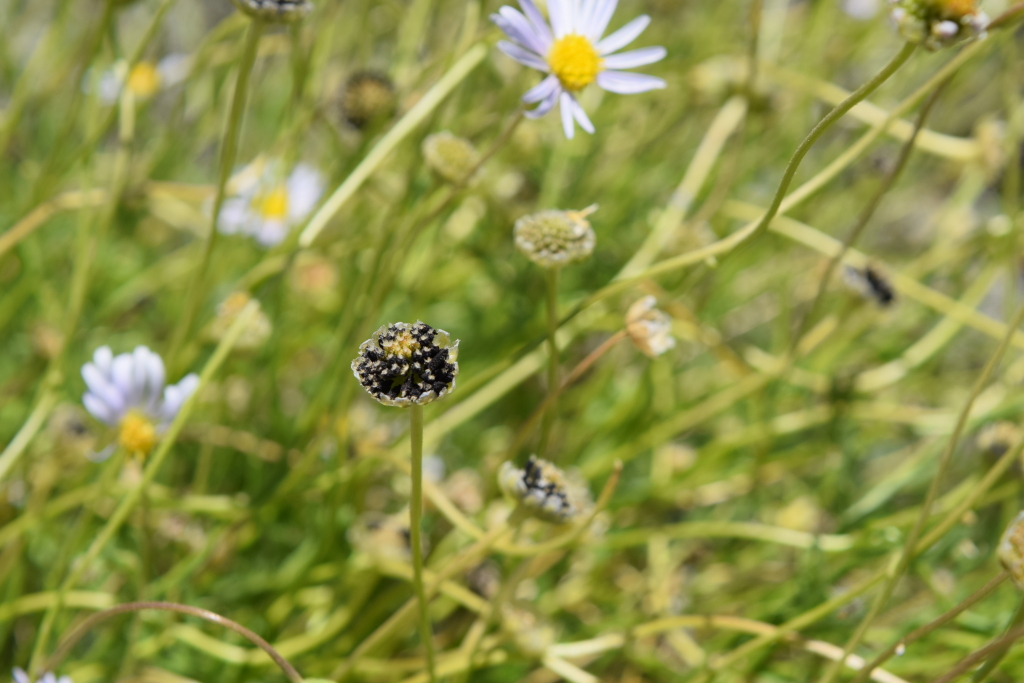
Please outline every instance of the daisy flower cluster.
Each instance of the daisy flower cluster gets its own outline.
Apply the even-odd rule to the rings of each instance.
[[[490,19],[512,40],[498,42],[499,49],[519,63],[549,75],[523,96],[523,102],[538,106],[525,114],[530,118],[541,118],[559,104],[564,132],[567,138],[573,138],[576,123],[588,133],[594,133],[594,127],[578,100],[579,93],[594,82],[603,90],[619,94],[636,94],[667,87],[662,78],[624,71],[658,62],[667,55],[664,47],[649,47],[623,52],[618,52],[637,39],[650,23],[650,16],[642,15],[606,37],[604,37],[619,0],[548,0],[549,19],[545,19],[532,0],[518,0],[522,11],[504,5]]]
[[[199,377],[191,373],[175,384],[167,386],[165,368],[162,358],[144,346],[138,346],[132,352],[115,355],[107,345],[95,350],[92,361],[82,366],[81,375],[88,389],[81,399],[87,411],[98,420],[108,426],[117,429],[117,442],[131,454],[145,455],[153,448],[159,436],[176,416],[185,402],[198,389]],[[113,451],[112,447],[94,456],[98,460],[106,459]]]

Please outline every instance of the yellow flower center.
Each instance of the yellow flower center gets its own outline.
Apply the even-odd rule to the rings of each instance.
[[[271,220],[282,220],[288,215],[289,201],[287,190],[284,186],[279,186],[268,193],[263,195],[257,199],[256,204],[257,209],[264,219]]]
[[[569,34],[555,41],[550,50],[547,58],[549,67],[565,89],[571,91],[577,91],[592,83],[603,69],[603,61],[594,46],[586,37],[576,34]]]
[[[147,98],[158,92],[161,82],[161,77],[155,66],[151,63],[147,62],[140,62],[130,71],[127,81],[127,88],[136,96],[142,98]]]
[[[156,443],[157,436],[155,427],[151,421],[138,411],[130,411],[121,421],[118,440],[121,446],[125,448],[130,454],[147,455]]]
[[[383,341],[381,344],[387,355],[394,356],[400,356],[404,358],[410,358],[415,350],[421,348],[419,344],[414,338],[410,331],[404,330],[396,334],[395,340],[389,341]]]

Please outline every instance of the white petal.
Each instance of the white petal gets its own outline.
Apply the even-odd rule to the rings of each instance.
[[[550,93],[548,97],[539,104],[535,109],[526,111],[525,116],[530,119],[539,119],[548,113],[559,102],[559,97],[563,91],[560,86]]]
[[[250,204],[248,200],[235,198],[226,200],[223,205],[218,221],[218,231],[222,234],[230,235],[237,234],[245,231],[245,227],[251,219]]]
[[[163,87],[171,87],[186,80],[191,70],[192,64],[192,59],[190,55],[182,53],[172,53],[162,58],[158,63],[156,68],[161,78]]]
[[[583,20],[582,4],[581,0],[571,0],[570,5],[570,15],[572,30],[571,28],[572,33],[578,34],[582,33],[582,18]]]
[[[101,346],[94,353],[93,362],[96,366],[105,376],[109,377],[111,370],[113,358],[113,354],[109,346]]]
[[[592,134],[596,131],[589,118],[579,103],[573,97],[571,100],[573,116],[576,121],[587,133]]]
[[[560,88],[560,84],[558,79],[555,75],[550,75],[539,84],[530,90],[522,97],[522,102],[530,104],[539,102],[548,98],[552,93]]]
[[[284,241],[289,232],[287,224],[279,220],[268,220],[263,223],[258,230],[253,235],[257,242],[266,248],[270,248],[276,246]]]
[[[133,386],[137,392],[137,399],[140,404],[145,404],[148,400],[148,376],[147,367],[150,351],[146,346],[137,346],[132,353],[133,369],[132,367]]]
[[[27,673],[21,668],[15,667],[12,672],[13,676],[13,680],[17,683],[31,683],[31,679],[29,678]]]
[[[287,189],[289,200],[288,204],[289,220],[294,224],[301,222],[311,213],[322,196],[325,188],[325,184],[322,175],[312,167],[306,164],[299,164],[294,170],[288,181]]]
[[[165,382],[165,368],[162,360],[159,355],[151,352],[146,361],[147,389],[146,402],[151,412],[155,409],[158,402],[162,394]]]
[[[648,65],[663,60],[667,53],[665,47],[647,47],[604,57],[604,66],[608,69],[628,69]]]
[[[621,28],[599,42],[597,45],[598,52],[602,55],[607,55],[625,47],[634,41],[646,28],[650,24],[651,18],[646,15],[641,15]]]
[[[492,15],[492,20],[508,35],[521,45],[538,54],[545,54],[550,46],[550,39],[546,40],[535,31],[533,27],[523,14],[511,7],[505,6],[499,10],[499,15]]]
[[[133,369],[132,356],[126,353],[115,356],[112,366],[112,380],[114,385],[121,393],[125,400],[126,407],[136,404],[135,393],[133,383]]]
[[[101,422],[110,426],[116,425],[118,419],[118,415],[107,403],[91,393],[87,392],[82,397],[83,405],[88,413]]]
[[[574,134],[573,99],[568,92],[562,92],[560,96],[560,106],[563,129],[567,139],[574,139]]]
[[[519,46],[507,41],[499,41],[496,46],[507,55],[519,63],[544,72],[548,72],[549,68],[546,62],[539,56]]]
[[[87,459],[95,463],[102,463],[109,459],[116,449],[116,443],[110,445],[98,452],[91,452],[86,455]],[[69,677],[63,677],[64,679]]]
[[[87,363],[81,370],[82,376],[89,390],[94,397],[107,405],[111,413],[118,417],[127,406],[126,396],[113,382],[103,375],[94,365]],[[97,419],[101,419],[98,415]]]
[[[557,40],[572,31],[572,19],[570,12],[569,0],[548,0],[548,11],[554,36]]]
[[[595,42],[599,41],[603,35],[617,7],[618,0],[597,0],[589,20],[586,30],[586,36]]]
[[[537,35],[549,45],[552,41],[552,34],[547,22],[532,0],[518,0],[520,6],[533,27]]]
[[[597,85],[607,91],[619,94],[635,94],[665,88],[667,83],[662,79],[647,75],[616,71],[604,71],[597,76]]]

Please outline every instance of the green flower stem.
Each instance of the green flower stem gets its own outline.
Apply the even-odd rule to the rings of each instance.
[[[945,87],[951,81],[947,79],[938,85],[921,109],[910,137],[904,144],[896,163],[879,185],[857,218],[856,222],[844,241],[841,250],[829,260],[811,304],[799,322],[793,335],[790,348],[790,355],[794,353],[808,329],[809,325],[824,297],[835,269],[864,232],[885,196],[896,183],[904,170],[915,147],[916,140],[926,123],[931,111]]]
[[[43,653],[62,603],[60,597],[74,587],[124,523],[142,498],[145,488],[153,481],[172,448],[189,417],[202,389],[219,369],[246,326],[250,323],[258,308],[256,302],[251,302],[239,314],[201,373],[199,386],[190,398],[184,404],[159,443],[145,468],[140,482],[122,500],[103,528],[94,539],[83,556],[77,559],[75,567],[60,585],[58,599],[48,608],[38,635],[30,667],[33,681],[39,671]]]
[[[984,683],[990,674],[1002,660],[1010,649],[1010,643],[994,651],[991,656],[979,670],[975,672],[971,679],[972,683]],[[1024,600],[1022,600],[1006,628],[1006,632],[1011,632],[1024,623]]]
[[[420,633],[426,653],[428,675],[431,682],[436,683],[435,660],[432,638],[432,629],[429,616],[429,609],[423,577],[422,519],[423,495],[422,469],[423,451],[423,408],[419,405],[413,405],[410,410],[411,458],[411,474],[412,484],[410,506],[410,538],[413,568],[413,581],[419,605],[419,625]]]
[[[977,398],[985,388],[1009,348],[1015,332],[1024,320],[1024,305],[1021,305],[1009,325],[1006,334],[977,379],[967,400],[961,410],[955,427],[941,456],[916,522],[906,538],[895,565],[891,567],[881,591],[877,595],[871,607],[858,626],[844,648],[844,659],[855,649],[874,620],[884,607],[913,558],[916,545],[921,537],[953,456]],[[821,679],[823,683],[831,683],[838,674],[840,666],[832,666]]]
[[[548,397],[543,415],[540,439],[537,450],[538,457],[544,457],[547,452],[552,428],[556,413],[557,399],[559,393],[559,372],[560,356],[556,336],[559,325],[558,310],[558,285],[560,268],[552,268],[546,272],[546,301],[548,356]]]
[[[79,641],[101,623],[119,615],[147,610],[158,610],[175,612],[199,618],[222,626],[241,635],[267,653],[286,675],[290,683],[302,683],[303,679],[289,662],[282,656],[264,639],[252,631],[239,624],[216,613],[192,606],[166,602],[135,602],[124,604],[96,613],[85,620],[63,639],[54,653],[46,663],[46,671],[55,671]]]
[[[199,265],[189,285],[184,312],[172,339],[167,366],[173,372],[176,368],[176,361],[187,338],[207,290],[207,274],[218,233],[217,227],[226,192],[226,187],[236,159],[242,120],[246,104],[250,77],[257,53],[260,39],[264,29],[264,21],[254,18],[249,27],[243,48],[231,107],[220,150],[217,188],[213,205],[209,231]]]

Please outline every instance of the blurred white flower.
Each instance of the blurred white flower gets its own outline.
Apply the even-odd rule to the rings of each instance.
[[[155,445],[158,435],[176,417],[182,406],[199,385],[199,376],[190,373],[175,385],[165,386],[165,368],[161,357],[144,346],[136,347],[132,353],[124,353],[115,357],[109,347],[103,346],[96,350],[92,361],[82,367],[81,374],[88,388],[82,399],[86,409],[93,417],[107,425],[118,429],[118,442],[131,453],[144,455]],[[100,461],[108,457],[113,449],[107,449],[93,458]]]
[[[68,676],[62,676],[58,678],[56,675],[50,672],[46,672],[39,678],[37,683],[73,683],[72,679]],[[12,675],[14,683],[32,683],[31,679],[25,671],[17,667],[12,670]]]
[[[857,20],[866,21],[876,16],[881,7],[881,0],[841,0],[842,11],[852,18]]]
[[[161,90],[169,88],[182,82],[188,77],[192,61],[188,54],[174,53],[164,57],[158,62],[141,61],[129,70],[127,61],[119,61],[100,75],[98,86],[98,92],[101,102],[110,105],[117,102],[125,85],[138,99],[147,99]]]
[[[667,54],[664,47],[647,47],[618,54],[614,53],[632,43],[650,24],[650,16],[642,15],[602,40],[619,0],[547,0],[550,24],[543,17],[532,0],[518,0],[523,12],[504,5],[490,19],[514,42],[500,41],[497,47],[517,62],[551,75],[523,96],[523,102],[540,104],[525,115],[530,118],[540,118],[559,103],[565,135],[572,140],[576,122],[588,133],[594,133],[594,127],[576,98],[576,93],[594,82],[605,91],[621,94],[634,94],[667,87],[664,79],[622,71],[661,61]]]
[[[228,187],[229,198],[223,203],[218,222],[218,229],[223,235],[244,234],[252,237],[264,247],[272,247],[283,242],[291,229],[302,223],[315,207],[324,192],[325,184],[323,176],[311,166],[300,163],[286,176],[283,166],[278,160],[267,160],[261,156],[237,173],[230,181]]]

